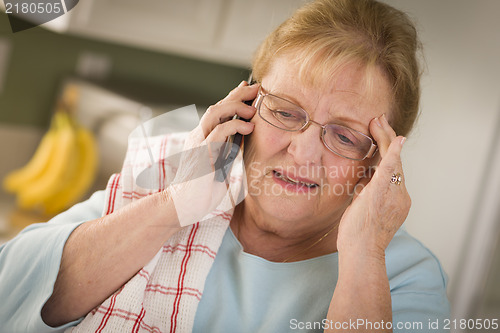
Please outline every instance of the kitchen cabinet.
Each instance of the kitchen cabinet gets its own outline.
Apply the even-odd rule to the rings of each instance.
[[[302,0],[259,0],[255,1],[241,0],[228,1],[227,13],[225,17],[225,24],[218,39],[215,42],[215,46],[219,53],[226,54],[234,59],[238,63],[245,65],[250,63],[253,53],[267,35],[287,18],[306,1]]]
[[[46,27],[57,31],[99,39],[157,51],[177,54],[220,63],[248,67],[255,49],[268,33],[282,22],[306,0],[275,0],[271,1],[261,0],[179,0],[87,0],[81,2],[66,14],[44,25]]]

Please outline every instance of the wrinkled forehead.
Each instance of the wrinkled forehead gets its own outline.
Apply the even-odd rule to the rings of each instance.
[[[394,104],[394,92],[392,88],[392,84],[386,72],[378,64],[366,62],[349,55],[342,55],[334,57],[328,57],[300,52],[288,52],[281,55],[274,60],[271,66],[271,72],[274,65],[287,66],[287,72],[290,79],[302,85],[324,93],[341,93],[347,96],[350,94],[376,98],[383,92],[389,100],[391,105],[391,111]]]
[[[380,93],[381,87],[389,89],[384,89],[384,93],[388,93],[392,97],[392,90],[390,82],[385,72],[378,66],[374,64],[365,64],[355,59],[339,57],[322,61],[319,57],[315,58],[308,57],[302,58],[299,54],[292,52],[275,57],[271,63],[270,69],[266,76],[273,75],[279,73],[280,79],[325,93],[341,93],[368,96]]]
[[[296,75],[302,84],[315,88],[319,88],[328,83],[334,82],[340,91],[345,88],[345,82],[335,79],[343,77],[339,74],[346,71],[346,68],[356,68],[357,90],[368,93],[371,88],[375,85],[376,81],[382,78],[388,81],[387,76],[381,68],[375,64],[365,63],[357,59],[346,57],[337,57],[332,59],[310,58],[302,58],[291,55],[286,55],[285,58],[289,59],[291,67],[296,68]]]

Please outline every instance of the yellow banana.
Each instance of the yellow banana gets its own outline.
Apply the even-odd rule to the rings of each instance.
[[[37,208],[49,197],[60,190],[64,186],[65,182],[73,177],[76,170],[76,138],[75,131],[68,114],[65,112],[56,112],[56,116],[59,123],[56,130],[56,143],[48,162],[44,170],[38,177],[28,184],[20,189],[18,193],[18,206],[24,209],[33,209]]]
[[[43,137],[35,153],[28,163],[22,168],[12,171],[3,179],[3,188],[8,192],[14,193],[26,186],[35,179],[44,173],[54,149],[56,148],[56,126],[54,122],[49,130]]]
[[[85,195],[92,185],[96,177],[98,160],[97,147],[96,141],[91,131],[80,126],[77,130],[76,137],[78,153],[78,164],[76,168],[76,174],[74,178],[68,181],[62,189],[46,200],[43,204],[46,215],[53,215],[60,212],[74,204]]]

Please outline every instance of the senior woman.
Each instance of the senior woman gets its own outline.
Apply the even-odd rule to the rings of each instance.
[[[31,227],[4,246],[0,254],[2,294],[2,321],[9,332],[57,332],[75,326],[74,332],[174,331],[225,332],[352,331],[361,332],[440,331],[449,311],[446,295],[446,278],[436,258],[401,228],[410,208],[400,157],[402,146],[415,121],[419,103],[419,68],[416,55],[420,46],[413,26],[404,13],[372,0],[317,0],[300,9],[264,40],[253,61],[254,85],[243,82],[224,99],[210,107],[188,139],[199,145],[222,142],[235,133],[245,134],[244,155],[248,195],[235,208],[199,223],[199,217],[210,213],[213,207],[191,202],[192,189],[172,185],[120,207],[116,190],[127,183],[125,172],[113,178],[106,194],[100,192],[47,223]],[[250,121],[232,118],[235,114]]]

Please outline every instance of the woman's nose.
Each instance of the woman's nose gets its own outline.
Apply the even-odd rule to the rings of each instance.
[[[320,134],[321,128],[314,126],[309,126],[306,130],[299,132],[293,133],[290,144],[288,148],[288,152],[293,156],[296,163],[300,165],[316,164],[320,164],[322,156],[323,150],[323,144],[321,140]]]

